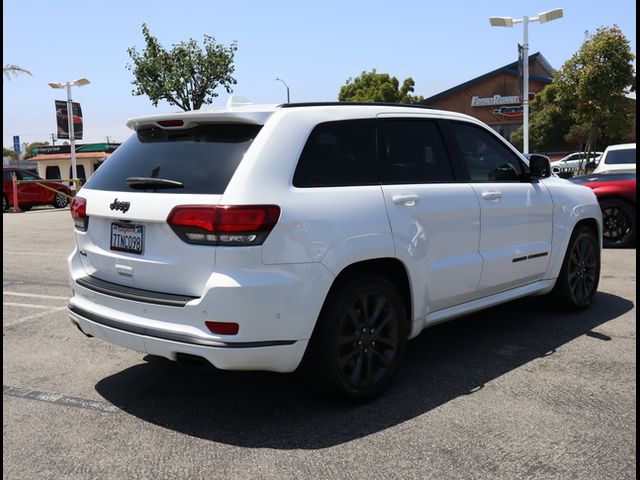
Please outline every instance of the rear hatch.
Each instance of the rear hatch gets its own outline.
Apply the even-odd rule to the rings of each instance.
[[[139,289],[199,297],[214,268],[216,247],[206,241],[187,243],[183,231],[179,231],[166,221],[175,207],[215,208],[241,160],[260,130],[260,124],[232,123],[187,124],[179,120],[155,121],[150,125],[137,125],[138,131],[115,151],[112,155],[94,174],[78,194],[77,205],[86,215],[86,231],[82,231],[84,224],[76,222],[76,240],[85,272],[97,279]]]

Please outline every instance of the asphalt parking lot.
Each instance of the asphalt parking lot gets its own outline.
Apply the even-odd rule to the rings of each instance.
[[[636,249],[604,251],[600,289],[591,310],[576,314],[560,314],[549,308],[544,297],[525,299],[432,328],[410,343],[399,377],[385,396],[366,405],[352,406],[329,404],[317,398],[297,375],[190,370],[81,335],[67,318],[66,305],[70,292],[66,274],[66,258],[73,247],[72,223],[68,210],[42,209],[20,214],[3,213],[3,479],[175,479],[179,478],[318,479],[524,479],[631,479],[636,477]]]

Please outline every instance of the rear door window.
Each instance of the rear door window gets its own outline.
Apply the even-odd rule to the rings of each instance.
[[[454,178],[452,168],[438,126],[434,120],[410,119],[394,119],[381,122],[381,149],[383,164],[383,184],[408,184],[452,182]]]
[[[110,191],[156,191],[179,194],[222,194],[243,157],[260,130],[262,126],[243,124],[208,124],[189,129],[179,130],[170,130],[159,128],[150,128],[139,131],[118,148],[87,181],[85,188]],[[130,187],[126,180],[131,177],[144,177],[166,179],[181,183],[183,187],[171,187],[163,186],[161,190],[154,187],[143,189]]]
[[[370,185],[379,184],[379,168],[376,149],[376,120],[349,120],[323,123],[316,126],[311,133],[299,160],[293,179],[293,185],[297,187],[322,187]]]

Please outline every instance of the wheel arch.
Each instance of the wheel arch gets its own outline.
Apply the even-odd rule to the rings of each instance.
[[[411,284],[407,268],[399,259],[391,257],[383,257],[355,262],[344,267],[336,276],[331,285],[325,298],[325,303],[336,290],[340,288],[353,277],[369,273],[379,274],[389,280],[398,290],[404,302],[407,314],[406,318],[407,324],[407,329],[410,333],[409,337],[414,336],[412,330],[413,324],[412,320],[413,304],[413,298],[411,292]]]

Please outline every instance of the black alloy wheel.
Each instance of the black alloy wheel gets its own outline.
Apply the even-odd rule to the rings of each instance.
[[[629,204],[623,200],[609,199],[601,201],[601,207],[603,218],[603,243],[605,247],[627,247],[632,245],[635,240],[636,234],[636,213],[634,208]]]
[[[405,303],[395,286],[383,276],[372,273],[364,273],[341,278],[331,290],[322,309],[305,358],[308,379],[314,387],[331,397],[352,400],[366,400],[376,397],[388,387],[398,368],[408,333],[408,322]]]
[[[375,387],[388,373],[399,351],[400,343],[400,332],[398,314],[388,298],[379,293],[370,291],[362,294],[354,300],[349,308],[344,311],[338,327],[337,350],[339,368],[344,382],[351,386],[354,390],[369,390]]]
[[[554,295],[561,306],[571,310],[578,310],[586,308],[591,304],[599,283],[600,271],[600,247],[596,236],[592,229],[585,226],[580,226],[572,234],[562,267],[552,294]]]

